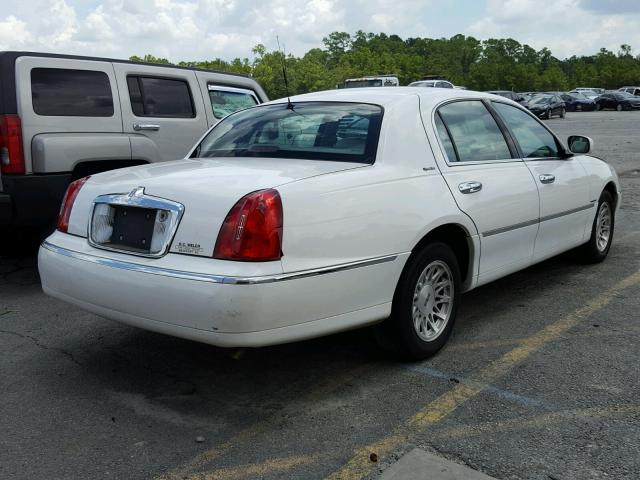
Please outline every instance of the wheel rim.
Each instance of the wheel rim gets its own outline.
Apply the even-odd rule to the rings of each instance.
[[[448,265],[441,261],[433,261],[426,266],[419,276],[414,292],[413,299],[412,314],[414,329],[421,339],[428,342],[436,339],[445,329],[450,320],[453,303],[454,289],[453,276]]]
[[[547,118],[550,119],[552,118],[552,115],[551,110],[548,110],[547,113]]]
[[[611,235],[611,210],[608,203],[604,201],[599,208],[596,226],[596,241],[597,247],[600,252],[604,252],[608,246]]]
[[[620,111],[622,111],[622,105],[618,104],[617,106],[617,110]]]

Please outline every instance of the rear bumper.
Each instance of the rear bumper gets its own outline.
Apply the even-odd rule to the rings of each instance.
[[[138,258],[96,250],[89,253],[68,248],[70,243],[87,243],[85,238],[74,237],[62,247],[51,243],[59,236],[72,237],[58,232],[42,245],[37,259],[43,290],[48,294],[105,317],[149,330],[224,347],[254,347],[295,341],[371,324],[389,316],[394,289],[407,255],[397,255],[361,262],[357,265],[271,277],[241,278],[155,267],[156,263],[138,263]],[[181,255],[169,254],[176,262],[176,268],[182,263]],[[204,265],[209,259],[202,259]]]
[[[71,174],[61,174],[39,175],[33,174],[29,175],[2,175],[2,191],[0,191],[0,227],[16,226],[25,227],[35,227],[40,228],[53,226],[59,210],[61,202],[67,187],[71,180]]]

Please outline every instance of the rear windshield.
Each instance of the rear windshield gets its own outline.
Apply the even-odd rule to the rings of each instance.
[[[322,102],[302,102],[289,105],[285,103],[257,107],[235,113],[221,120],[202,141],[195,154],[200,157],[254,157],[338,161],[372,164],[375,159],[383,111],[381,107],[369,104]]]

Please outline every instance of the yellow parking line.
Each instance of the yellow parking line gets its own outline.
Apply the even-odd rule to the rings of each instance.
[[[428,428],[448,415],[464,403],[482,391],[481,389],[458,383],[455,387],[425,406],[389,436],[365,447],[357,449],[348,463],[328,477],[329,480],[360,479],[371,472],[370,454],[375,453],[381,457],[400,447],[412,436]],[[470,377],[473,381],[489,384],[503,377],[530,356],[595,312],[601,309],[611,302],[620,291],[640,283],[640,270],[622,280],[611,288],[598,295],[585,305],[546,327],[532,336],[525,339],[517,346]]]
[[[614,405],[606,407],[597,407],[551,412],[527,418],[515,418],[501,421],[491,422],[440,429],[430,434],[430,439],[449,439],[511,431],[519,431],[530,428],[543,428],[550,425],[578,419],[584,419],[611,418],[617,416],[635,415],[640,413],[640,405]]]
[[[182,480],[195,470],[199,469],[223,455],[236,446],[254,438],[269,429],[271,417],[267,417],[263,420],[240,431],[224,442],[209,449],[182,465],[156,477],[156,480]],[[296,413],[305,402],[314,401],[315,398],[321,398],[336,390],[348,382],[370,370],[370,365],[357,365],[359,366],[344,371],[329,380],[327,384],[310,389],[308,394],[294,400],[282,411],[276,413],[280,416],[289,413]]]
[[[200,473],[193,474],[182,478],[188,480],[230,480],[248,478],[261,478],[267,474],[286,472],[291,469],[301,465],[310,464],[318,461],[318,457],[314,456],[292,456],[283,458],[271,459],[261,463],[236,466],[219,469],[214,472]]]

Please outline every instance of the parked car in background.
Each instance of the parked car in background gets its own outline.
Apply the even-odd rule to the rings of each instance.
[[[640,96],[640,87],[638,86],[626,86],[620,88],[619,91],[623,91],[635,96]]]
[[[2,159],[0,166],[0,227],[19,227],[52,228],[65,190],[71,181],[89,175],[113,169],[180,158],[186,155],[193,144],[207,129],[231,112],[267,101],[266,93],[254,79],[239,75],[165,65],[156,65],[109,59],[25,52],[0,52],[0,148]]]
[[[559,92],[558,94],[565,104],[566,111],[592,111],[596,109],[596,104],[594,100],[590,99],[584,95],[580,93]]]
[[[625,110],[631,110],[640,109],[640,98],[626,92],[614,91],[612,92],[606,92],[598,97],[596,100],[596,106],[597,110],[612,109],[620,111]]]
[[[410,359],[421,359],[435,354],[449,338],[464,292],[578,246],[584,261],[604,261],[612,243],[620,186],[614,169],[602,160],[587,155],[592,140],[582,136],[568,137],[569,149],[535,117],[515,102],[484,93],[434,88],[332,90],[291,97],[228,115],[198,143],[189,159],[157,166],[140,166],[81,179],[69,186],[56,231],[42,244],[37,261],[44,292],[105,317],[158,332],[225,347],[253,347],[289,342],[375,324],[383,345]]]
[[[392,87],[399,86],[399,80],[397,76],[391,75],[379,75],[377,76],[369,76],[357,78],[350,78],[345,80],[341,88],[354,88],[377,87]]]
[[[559,116],[561,118],[565,118],[566,109],[564,101],[560,97],[559,95],[553,94],[540,93],[532,96],[528,101],[526,107],[539,118],[550,119],[555,115]]]
[[[450,82],[446,80],[421,80],[419,81],[412,82],[407,86],[416,87],[422,87],[443,88],[448,88],[452,89],[456,87]]]
[[[521,104],[522,105],[526,104],[527,100],[522,94],[511,91],[507,91],[499,90],[497,91],[490,91],[486,92],[489,93],[507,98],[508,98]]]
[[[569,92],[570,93],[580,93],[590,99],[594,99],[598,97],[600,94],[604,93],[604,89],[594,88],[590,88],[582,87],[580,88],[576,88]]]

